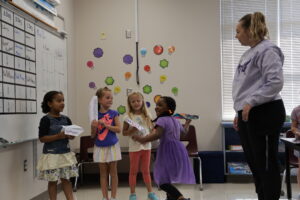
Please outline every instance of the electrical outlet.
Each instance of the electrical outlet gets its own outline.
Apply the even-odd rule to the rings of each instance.
[[[27,166],[28,168],[27,164],[27,160],[26,158],[23,162],[23,169],[25,173],[27,170]]]
[[[131,38],[131,30],[127,29],[125,32],[126,38],[127,39]]]

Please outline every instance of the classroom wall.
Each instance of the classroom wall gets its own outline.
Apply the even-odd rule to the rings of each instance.
[[[34,197],[47,190],[47,182],[38,180],[34,177],[35,166],[33,166],[33,142],[26,142],[8,147],[5,149],[0,149],[0,175],[1,179],[0,188],[1,199],[26,200],[30,199]],[[74,0],[64,0],[58,8],[58,13],[62,15],[65,19],[66,25],[66,30],[69,34],[68,35],[68,40],[67,44],[68,54],[68,100],[69,114],[72,119],[76,121],[75,108],[75,92],[76,88],[74,86],[75,71],[74,64],[75,60],[74,55],[75,44],[74,40]],[[27,170],[25,173],[23,170],[23,161],[27,159]],[[42,144],[38,142],[37,149],[40,155],[42,149]],[[63,24],[59,22],[58,24],[60,29]]]
[[[91,97],[97,91],[88,87],[89,81],[95,81],[97,88],[105,86],[104,79],[110,75],[114,77],[115,82],[111,89],[118,85],[121,87],[121,92],[114,95],[113,109],[120,105],[126,105],[126,89],[130,88],[136,91],[142,91],[142,87],[146,84],[152,85],[154,93],[164,95],[173,96],[168,85],[175,85],[180,89],[179,94],[175,98],[177,102],[177,111],[196,114],[200,115],[200,120],[192,121],[196,127],[199,150],[221,150],[221,84],[220,49],[220,43],[219,0],[189,0],[185,1],[179,0],[139,0],[140,48],[146,47],[149,53],[144,57],[140,57],[140,87],[135,83],[135,43],[134,0],[91,0],[87,1],[77,0],[75,4],[76,59],[77,80],[76,84],[77,92],[76,116],[77,122],[87,130],[85,134],[89,134],[90,126],[88,120],[88,104]],[[144,73],[143,66],[148,63],[153,63],[165,56],[170,60],[171,66],[162,72],[159,66],[153,66],[150,74]],[[170,45],[175,45],[177,51],[171,56],[166,55],[158,56],[153,54],[152,49],[155,44],[161,44],[166,48]],[[122,62],[122,58],[127,53],[133,55],[134,59],[132,65],[127,65]],[[93,56],[93,50],[98,47],[102,48],[104,52],[103,57],[98,59]],[[145,95],[146,100],[151,102],[150,112],[155,116],[153,94]],[[165,84],[159,84],[159,76],[164,73],[169,77]],[[123,78],[126,71],[132,71],[133,77],[127,81]],[[122,146],[128,146],[127,138],[120,136],[120,142]],[[125,39],[125,29],[131,30],[132,39]],[[93,69],[89,69],[86,64],[90,59],[95,65]],[[100,38],[101,32],[106,34],[106,40]],[[79,140],[75,140],[75,146],[79,146]]]

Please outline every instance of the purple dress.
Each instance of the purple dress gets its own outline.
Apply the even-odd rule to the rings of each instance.
[[[156,125],[162,127],[164,131],[160,139],[160,144],[157,150],[156,160],[154,164],[154,178],[155,182],[159,185],[169,183],[195,184],[195,178],[194,174],[189,158],[188,153],[185,146],[180,140],[180,132],[183,131],[183,128],[179,121],[173,117],[166,117],[161,117],[157,120]]]

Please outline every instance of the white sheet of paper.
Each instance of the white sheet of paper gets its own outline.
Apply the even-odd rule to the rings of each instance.
[[[144,133],[147,131],[143,128],[145,127],[143,127],[139,124],[130,119],[126,119],[125,122],[129,124],[129,125],[134,127],[138,129],[140,132]]]
[[[90,99],[89,108],[89,117],[90,123],[94,120],[98,120],[98,98],[97,96],[93,96],[91,100]]]
[[[63,126],[63,130],[65,133],[65,135],[78,136],[85,131],[84,130],[82,127],[81,127],[77,125],[71,125],[69,126]]]

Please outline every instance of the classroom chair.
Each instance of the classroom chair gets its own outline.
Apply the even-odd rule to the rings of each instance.
[[[289,161],[290,169],[292,168],[296,168],[300,167],[298,165],[298,159],[294,154],[294,150],[290,150],[289,155]],[[282,178],[282,185],[281,196],[284,196],[285,194],[284,190],[283,187],[284,189],[284,184],[286,180],[286,170],[284,170]],[[286,133],[286,137],[289,138],[294,138],[295,136],[295,134],[290,130],[289,129]]]
[[[93,147],[94,145],[94,139],[89,136],[81,136],[80,139],[80,149],[78,161],[79,175],[81,183],[82,185],[83,183],[83,176],[84,174],[83,169],[84,171],[83,165],[91,163],[93,163],[93,161],[92,154],[88,152],[88,149]],[[74,189],[72,190],[76,191],[77,189],[77,184],[78,178],[76,178],[75,180]]]
[[[189,128],[188,133],[185,134],[180,136],[180,140],[183,141],[188,142],[188,144],[186,146],[187,152],[188,150],[189,157],[193,159],[193,161],[196,160],[198,160],[199,164],[198,169],[199,167],[199,190],[201,191],[203,190],[202,179],[202,162],[200,157],[198,153],[198,148],[196,134],[195,127],[192,125],[190,125]]]

